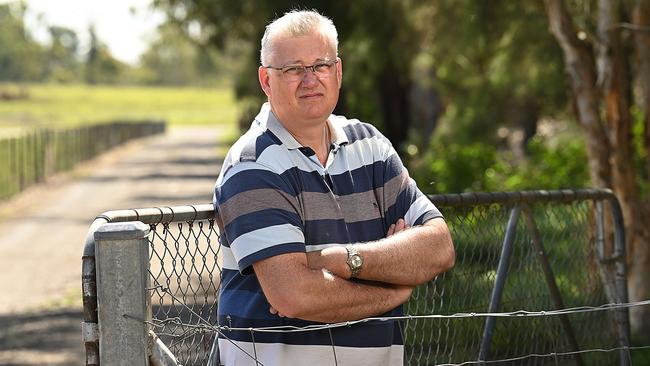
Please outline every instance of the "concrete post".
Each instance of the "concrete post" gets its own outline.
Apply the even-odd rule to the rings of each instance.
[[[141,222],[124,222],[120,223],[105,223],[94,233],[97,274],[98,315],[100,336],[99,343],[100,365],[141,366],[148,366],[148,325],[143,322],[151,319],[151,305],[148,291],[149,283],[149,274],[148,241],[149,227]]]

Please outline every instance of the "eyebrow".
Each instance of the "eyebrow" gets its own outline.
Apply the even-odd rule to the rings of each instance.
[[[305,64],[303,60],[299,59],[295,60],[293,60],[283,64],[285,66],[300,64],[304,65]],[[318,58],[313,62],[326,61],[332,61],[332,60],[325,58]]]

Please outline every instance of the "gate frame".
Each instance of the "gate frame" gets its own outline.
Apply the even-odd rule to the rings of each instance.
[[[543,248],[542,243],[536,239],[535,233],[537,229],[528,210],[528,204],[535,203],[586,201],[590,200],[595,201],[596,225],[596,251],[601,272],[601,278],[609,301],[615,303],[628,303],[624,221],[619,201],[611,189],[579,189],[577,190],[545,190],[506,192],[486,192],[434,195],[426,196],[438,207],[487,205],[492,204],[513,205],[504,239],[501,256],[488,311],[490,313],[498,311],[498,309],[507,272],[508,263],[517,223],[522,210],[535,248]],[[180,206],[108,211],[97,217],[92,224],[86,238],[82,259],[82,287],[84,314],[82,333],[86,351],[86,366],[100,366],[100,329],[98,311],[97,282],[98,278],[95,258],[96,240],[106,234],[98,233],[105,224],[110,223],[137,221],[150,225],[165,223],[213,219],[215,215],[213,204]],[[623,308],[616,311],[616,329],[619,347],[629,347],[630,343],[629,309]],[[602,201],[609,201],[614,228],[614,253],[609,257],[605,257],[605,221]],[[478,357],[479,361],[487,359],[496,317],[487,317],[480,351]],[[630,362],[623,348],[619,352],[621,366],[627,366]],[[553,291],[554,284],[547,280],[555,306],[562,303],[561,298],[557,299]],[[564,325],[572,348],[578,348],[575,339],[571,340],[571,330]],[[543,250],[537,257],[546,273],[544,256]],[[577,356],[576,363],[581,365],[581,360]],[[610,264],[614,264],[613,271]]]

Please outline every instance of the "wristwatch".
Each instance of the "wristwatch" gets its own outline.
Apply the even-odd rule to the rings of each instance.
[[[358,250],[352,245],[346,246],[347,254],[347,258],[346,262],[349,267],[351,271],[351,278],[357,277],[362,267],[363,263],[363,259]]]

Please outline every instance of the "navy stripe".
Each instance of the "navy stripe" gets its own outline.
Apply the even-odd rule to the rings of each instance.
[[[248,274],[252,273],[252,264],[261,260],[264,259],[282,254],[298,252],[305,253],[306,251],[305,244],[296,242],[297,243],[285,243],[262,249],[239,260],[238,264],[240,271],[244,274]]]
[[[305,172],[297,167],[290,168],[282,174],[283,178],[287,180],[292,185],[299,188],[303,192],[313,192],[326,193],[330,190],[323,178],[318,171]]]
[[[335,346],[362,347],[386,347],[396,344],[403,344],[401,330],[405,326],[395,319],[386,321],[375,321],[339,328],[332,328],[332,340],[327,329],[315,331],[283,333],[279,332],[254,332],[254,341],[258,343],[279,343],[299,345],[305,344],[314,345],[331,345],[333,340]],[[221,313],[218,318],[221,325],[237,328],[243,328],[277,326],[291,326],[302,327],[319,323],[309,322],[296,319],[283,318],[275,316],[275,319],[246,319],[229,314]],[[253,341],[250,331],[232,331],[224,330],[222,334],[229,339],[247,342]],[[386,317],[402,315],[401,307],[382,315]],[[265,313],[269,314],[267,308]]]
[[[384,163],[383,168],[384,168],[383,175],[383,183],[387,182],[393,178],[399,175],[404,171],[404,167],[398,155],[393,154],[388,157]]]
[[[382,218],[378,218],[365,221],[361,221],[347,224],[350,235],[350,239],[352,243],[359,242],[364,242],[377,240],[386,236],[387,228],[386,224]]]
[[[258,281],[254,273],[249,275],[243,275],[238,270],[222,269],[220,291],[225,294],[230,291],[237,291],[248,292],[254,294],[262,291]],[[222,304],[219,304],[220,308],[224,304],[229,304],[226,302]],[[237,304],[236,300],[233,304]]]
[[[370,191],[376,187],[382,185],[383,176],[382,167],[384,162],[375,162],[372,164],[368,164],[350,171],[335,175],[330,175],[333,182],[334,190],[335,193],[340,196],[356,193]]]
[[[421,225],[425,223],[430,220],[437,218],[444,218],[440,211],[436,208],[437,209],[430,210],[421,215],[415,222],[414,225]]]
[[[316,245],[334,243],[338,243],[343,244],[352,243],[351,239],[348,235],[348,230],[345,221],[342,219],[325,219],[321,220],[312,220],[306,221],[304,230],[305,240],[308,245]]]
[[[309,245],[315,245],[335,243],[344,244],[350,243],[371,241],[385,237],[386,231],[384,220],[379,218],[351,223],[347,223],[342,219],[334,219],[312,220],[306,221],[304,232],[306,243]]]
[[[334,185],[336,194],[341,196],[349,194],[369,191],[379,187],[383,187],[386,182],[395,177],[401,174],[404,169],[399,159],[396,155],[392,155],[385,161],[376,161],[371,164],[368,164],[350,171],[335,175],[330,175]]]
[[[229,178],[222,187],[218,187],[217,198],[220,202],[224,202],[236,194],[252,189],[267,188],[276,188],[295,197],[297,193],[294,186],[304,192],[316,192],[325,193],[329,191],[326,181],[317,171],[304,171],[296,167],[292,167],[279,174],[270,171],[259,169],[251,169],[240,172]],[[333,185],[333,191],[338,195],[344,195],[372,190],[376,187],[381,187],[387,181],[401,173],[403,169],[398,157],[392,155],[386,162],[377,161],[340,174],[334,174],[330,175]]]
[[[303,224],[299,215],[294,212],[278,209],[266,209],[242,215],[235,218],[225,227],[225,231],[227,239],[228,247],[241,235],[248,233],[252,231],[272,226],[286,224],[290,224],[302,229]]]

